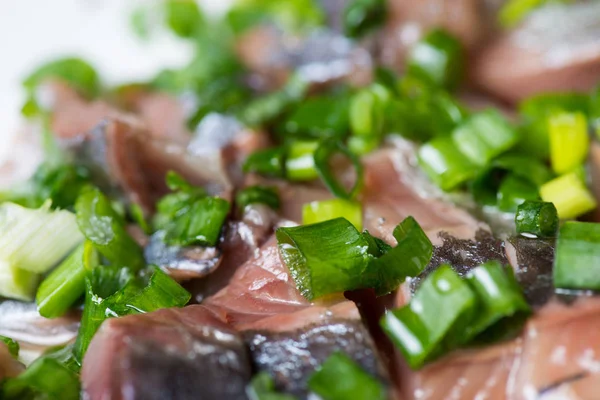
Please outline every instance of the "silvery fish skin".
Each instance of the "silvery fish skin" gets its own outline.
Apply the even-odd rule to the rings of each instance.
[[[104,323],[92,341],[83,362],[81,378],[85,397],[90,400],[153,400],[182,400],[202,398],[209,400],[247,400],[246,391],[252,372],[246,348],[241,336],[205,307],[196,305],[178,309],[167,309],[150,313],[111,319]]]

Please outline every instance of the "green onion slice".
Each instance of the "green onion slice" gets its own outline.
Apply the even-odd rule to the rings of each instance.
[[[548,120],[548,128],[550,140],[550,150],[552,167],[555,173],[562,174],[571,171],[579,165],[584,163],[588,155],[589,149],[588,124],[586,116],[582,113],[573,113],[561,112],[550,116]]]
[[[41,398],[71,400],[78,400],[80,397],[80,382],[77,374],[58,361],[57,359],[47,356],[43,356],[36,360],[19,376],[5,381],[2,388],[2,398],[8,400],[14,400],[32,398]]]
[[[554,284],[556,288],[600,290],[600,224],[584,222],[568,221],[563,224],[559,230],[556,246],[556,251],[554,265]]]
[[[395,228],[393,234],[398,243],[396,247],[390,248],[385,248],[378,244],[377,247],[381,252],[386,251],[381,257],[371,260],[364,274],[364,281],[367,282],[367,287],[373,287],[377,295],[382,295],[387,294],[398,288],[401,283],[408,277],[414,277],[419,275],[425,268],[431,259],[433,252],[433,245],[420,226],[413,217],[407,217],[404,221]]]
[[[144,267],[145,263],[141,248],[127,232],[125,228],[125,222],[113,209],[109,200],[97,189],[90,189],[82,192],[79,197],[75,206],[77,213],[77,222],[81,231],[84,235],[104,257],[114,264],[121,266],[127,266],[137,271]]]
[[[287,266],[300,292],[309,300],[329,294],[358,288],[361,283],[361,275],[365,269],[371,257],[368,251],[368,243],[350,222],[343,218],[335,219],[310,225],[277,229],[276,236],[281,257]]]
[[[543,201],[553,203],[557,210],[560,219],[569,219],[577,217],[595,209],[597,204],[595,199],[577,172],[572,172],[554,179],[541,186],[540,193]]]
[[[285,149],[282,147],[278,148],[274,148],[256,151],[247,158],[243,166],[243,172],[254,172],[262,175],[274,177],[285,177]]]
[[[56,318],[61,316],[66,313],[71,306],[84,294],[85,288],[85,280],[87,269],[95,267],[98,263],[98,258],[90,242],[86,240],[85,244],[80,245],[77,249],[43,280],[37,292],[36,298],[39,314],[46,318]]]
[[[250,400],[296,400],[295,396],[279,393],[276,391],[275,384],[272,377],[266,372],[260,372],[253,377],[251,382],[247,389],[247,394]]]
[[[7,347],[8,348],[11,355],[16,358],[19,354],[20,347],[17,341],[14,340],[8,337],[0,335],[0,342],[4,343]]]
[[[451,137],[438,137],[423,145],[419,150],[418,155],[420,165],[430,178],[434,182],[442,189],[448,191],[456,188],[467,181],[471,179],[476,175],[477,167],[472,163],[465,156],[460,153]]]
[[[411,368],[418,369],[426,362],[431,360],[442,354],[445,349],[454,348],[465,340],[464,332],[467,331],[475,313],[477,298],[467,282],[463,280],[454,272],[450,266],[446,265],[438,268],[424,281],[409,304],[396,310],[389,312],[382,318],[381,323],[384,330],[400,350]]]
[[[321,142],[314,152],[314,162],[316,170],[324,183],[333,194],[337,197],[345,199],[352,199],[358,194],[362,187],[363,181],[363,168],[359,158],[340,142],[331,140],[326,140]],[[340,183],[333,170],[330,164],[332,158],[336,153],[340,153],[349,159],[354,167],[356,177],[355,178],[354,184],[350,190],[347,190],[342,183]]]
[[[475,318],[469,328],[467,336],[474,337],[478,335],[484,336],[495,333],[494,326],[501,323],[505,323],[504,319],[514,317],[521,320],[531,312],[530,308],[523,295],[522,290],[512,275],[512,271],[507,272],[501,264],[495,261],[491,261],[480,266],[469,272],[466,279],[479,299],[479,309]]]
[[[358,231],[362,230],[362,207],[359,202],[342,199],[333,199],[331,200],[317,201],[305,204],[303,207],[303,224],[307,225],[342,217],[348,220],[355,226]]]
[[[267,187],[259,185],[255,185],[242,189],[236,196],[236,203],[239,210],[242,211],[249,205],[254,204],[264,204],[275,210],[280,209],[280,199],[276,187]]]
[[[387,398],[386,389],[380,382],[361,368],[356,362],[346,355],[340,352],[335,352],[325,360],[318,370],[309,377],[308,386],[311,390],[320,396],[323,400],[383,400]]]
[[[558,229],[559,222],[557,210],[553,203],[537,201],[526,201],[518,207],[515,217],[515,221],[517,232],[523,236],[544,238],[547,237],[555,237]]]

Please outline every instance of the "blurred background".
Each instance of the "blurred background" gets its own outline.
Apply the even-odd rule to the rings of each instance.
[[[10,149],[10,140],[17,132],[22,121],[20,110],[26,95],[21,83],[25,76],[42,63],[63,56],[77,56],[88,60],[102,72],[103,78],[110,84],[148,79],[164,68],[178,68],[188,63],[193,54],[189,43],[177,39],[171,31],[163,29],[153,33],[152,40],[144,40],[132,33],[132,16],[139,7],[149,4],[149,0],[20,0],[0,2],[0,47],[3,55],[0,67],[0,161]],[[221,14],[230,4],[231,0],[199,0],[206,13]]]

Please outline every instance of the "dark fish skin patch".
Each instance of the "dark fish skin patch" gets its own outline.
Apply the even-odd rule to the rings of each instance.
[[[129,361],[132,373],[130,377],[129,387],[135,389],[135,399],[154,400],[195,400],[201,398],[205,400],[246,400],[246,386],[250,379],[250,373],[248,357],[245,347],[241,341],[228,346],[215,340],[211,341],[207,339],[202,343],[198,342],[194,347],[199,347],[193,351],[186,354],[171,350],[166,346],[161,346],[154,342],[146,342],[142,341],[130,344],[130,354]]]
[[[490,233],[481,229],[476,232],[474,240],[466,239],[458,239],[445,232],[439,233],[439,236],[443,241],[442,245],[434,247],[433,255],[429,264],[419,276],[411,280],[410,287],[413,294],[425,278],[438,267],[443,264],[450,264],[455,271],[461,276],[465,276],[469,271],[485,262],[494,260],[498,261],[504,265],[508,264],[503,243],[501,240],[497,239]]]
[[[376,350],[368,332],[361,321],[339,320],[333,320],[321,325],[313,325],[303,329],[288,332],[248,331],[244,332],[244,337],[250,349],[256,371],[265,371],[273,376],[278,390],[294,395],[299,399],[306,399],[308,394],[307,389],[307,380],[317,367],[335,351],[341,351],[348,355],[366,371],[374,376],[387,385],[389,381],[383,369]]]

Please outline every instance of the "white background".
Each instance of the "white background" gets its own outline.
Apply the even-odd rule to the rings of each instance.
[[[134,36],[129,25],[131,11],[138,5],[149,3],[153,0],[0,0],[0,161],[10,150],[10,140],[21,123],[19,110],[23,100],[23,94],[20,84],[24,76],[42,62],[62,56],[77,55],[89,60],[97,69],[107,83],[115,83],[148,78],[162,67],[176,67],[185,64],[190,55],[189,48],[166,31],[160,33],[147,42],[141,40]],[[230,0],[204,0],[205,7],[212,13],[226,8]]]

